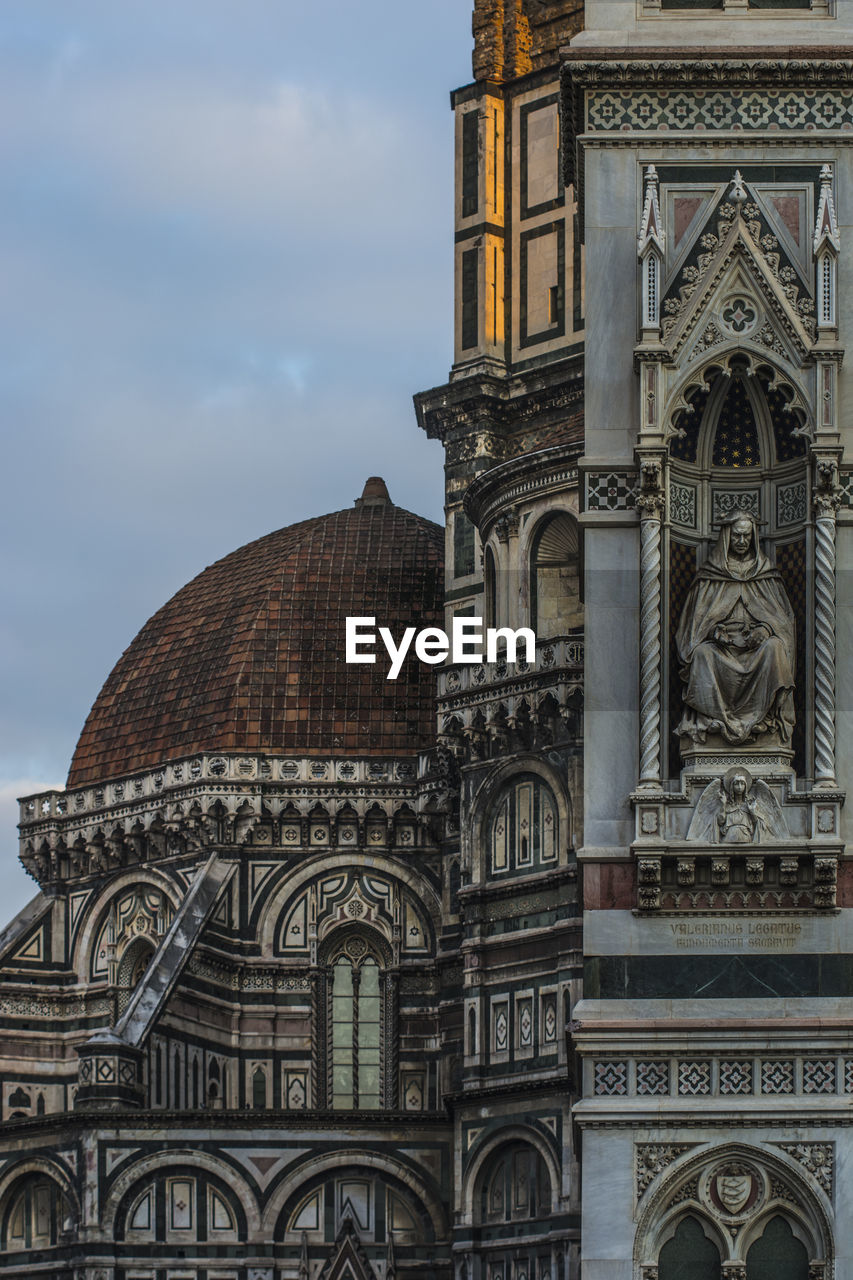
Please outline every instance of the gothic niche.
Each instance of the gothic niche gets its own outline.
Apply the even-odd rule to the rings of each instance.
[[[669,451],[669,681],[670,777],[692,755],[737,750],[788,756],[798,774],[805,774],[805,718],[806,524],[808,513],[807,445],[802,421],[768,366],[750,367],[738,354],[703,374],[709,384],[688,397],[691,412],[680,414]]]
[[[780,575],[760,549],[757,517],[752,511],[741,510],[723,518],[716,542],[695,577],[683,607],[675,639],[683,685],[683,713],[675,731],[695,743],[705,743],[709,735],[718,735],[725,744],[738,746],[758,742],[788,746],[794,725],[793,693],[796,658],[795,618]]]

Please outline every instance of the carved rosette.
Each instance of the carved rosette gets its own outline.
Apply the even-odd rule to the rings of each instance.
[[[840,501],[834,460],[818,460],[816,466],[815,521],[815,786],[832,788],[836,786],[835,769],[836,591],[836,514]]]
[[[661,524],[664,508],[664,500],[660,465],[655,461],[644,461],[641,465],[641,488],[636,500],[641,522],[640,637],[640,772],[639,783],[640,787],[661,788]]]

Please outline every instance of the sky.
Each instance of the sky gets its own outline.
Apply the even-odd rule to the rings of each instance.
[[[297,520],[350,506],[370,474],[382,474],[397,505],[442,520],[442,448],[417,430],[411,396],[446,380],[452,358],[452,122],[448,92],[471,79],[471,0],[311,0],[3,0],[0,23],[0,476],[0,880],[3,926],[37,889],[17,863],[17,797],[63,783],[85,716],[116,659],[150,615],[198,571],[238,546]]]

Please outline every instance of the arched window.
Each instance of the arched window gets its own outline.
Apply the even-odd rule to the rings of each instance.
[[[378,940],[360,929],[332,939],[325,970],[327,1018],[325,1040],[327,1069],[326,1086],[327,1104],[337,1110],[378,1110],[382,1105],[386,1093],[383,1069],[383,1049],[389,1038],[385,1024],[390,1004],[386,957]],[[387,1081],[390,1090],[395,1082]]]
[[[141,937],[136,939],[127,946],[119,962],[117,976],[119,1011],[125,1011],[133,992],[141,980],[150,962],[155,950],[154,941],[147,937]]]
[[[245,1213],[236,1195],[223,1179],[187,1166],[175,1166],[166,1174],[159,1172],[131,1188],[123,1198],[116,1215],[115,1238],[120,1245],[127,1243],[132,1253],[139,1244],[158,1242],[190,1245],[198,1241],[231,1246],[246,1238]]]
[[[209,1108],[217,1108],[222,1104],[223,1094],[220,1069],[218,1061],[214,1058],[209,1060],[208,1069],[207,1098],[207,1104]]]
[[[531,608],[531,624],[538,640],[566,634],[583,623],[579,598],[578,557],[578,535],[576,521],[565,512],[544,520],[533,538],[530,572]]]
[[[487,546],[484,553],[484,620],[486,628],[497,626],[497,578],[494,554],[491,548]]]
[[[56,1183],[45,1177],[36,1175],[29,1178],[13,1193],[7,1202],[2,1222],[2,1246],[5,1252],[12,1252],[55,1245],[61,1224],[61,1193]]]
[[[555,799],[549,787],[537,775],[519,776],[502,794],[493,812],[490,830],[489,870],[492,875],[528,873],[540,867],[554,865],[558,861],[559,823]]]
[[[721,1261],[719,1251],[714,1243],[706,1236],[700,1223],[695,1217],[687,1216],[679,1225],[673,1237],[664,1245],[659,1257],[659,1280],[721,1280]]]
[[[505,1223],[548,1218],[551,1206],[551,1184],[546,1164],[539,1152],[527,1143],[519,1142],[502,1147],[488,1164],[482,1177],[481,1194],[481,1223]]]
[[[747,1255],[747,1280],[809,1280],[809,1255],[804,1245],[795,1237],[790,1225],[780,1214],[769,1221],[762,1235],[749,1249]]]
[[[258,1067],[253,1073],[252,1080],[252,1105],[254,1109],[266,1109],[266,1075],[262,1068]]]
[[[537,1243],[552,1227],[552,1187],[547,1165],[539,1152],[528,1142],[516,1141],[501,1146],[485,1163],[476,1186],[473,1206],[476,1226],[483,1227],[482,1239],[490,1241],[482,1276],[486,1280],[554,1280],[551,1246]]]

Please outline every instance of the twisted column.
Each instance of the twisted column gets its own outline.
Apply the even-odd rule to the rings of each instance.
[[[828,788],[836,786],[835,736],[836,624],[836,554],[835,543],[836,527],[835,514],[837,503],[835,496],[821,491],[816,496],[817,517],[815,527],[815,784]]]
[[[639,786],[659,789],[661,783],[661,521],[663,498],[659,485],[660,473],[656,464],[644,464],[642,490],[636,502],[641,518],[640,637],[640,767]]]

